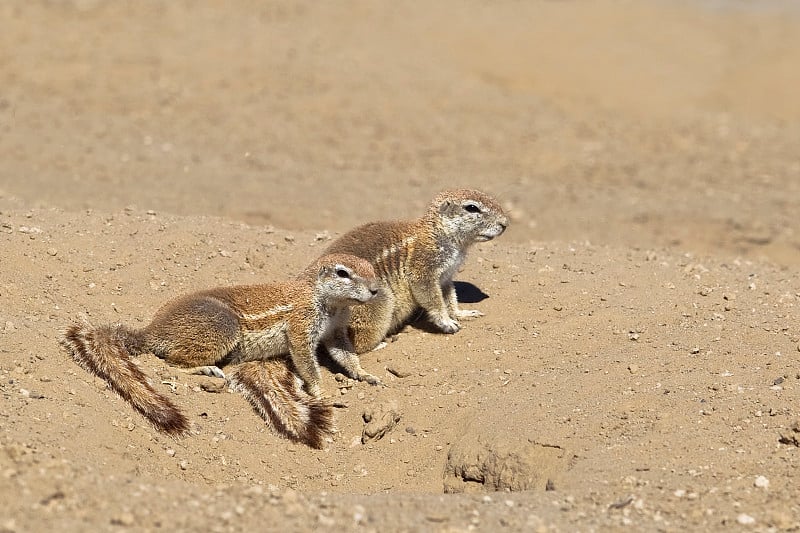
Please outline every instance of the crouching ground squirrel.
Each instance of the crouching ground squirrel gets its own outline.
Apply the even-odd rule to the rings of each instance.
[[[217,365],[237,365],[229,378],[231,389],[241,392],[273,430],[291,439],[320,449],[333,430],[332,404],[321,396],[319,367],[316,357],[317,345],[331,342],[331,333],[344,328],[348,321],[351,307],[370,301],[378,292],[379,284],[371,263],[345,253],[322,256],[294,280],[271,284],[214,288],[175,298],[161,307],[147,326],[138,330],[121,324],[94,327],[87,322],[71,324],[59,341],[78,364],[107,382],[111,388],[160,430],[173,435],[183,435],[189,428],[189,421],[170,400],[155,390],[131,357],[148,351],[188,371],[225,377]],[[334,348],[330,353],[338,360],[345,360],[345,369],[355,377],[363,371]],[[291,361],[275,358],[288,353]]]
[[[451,333],[459,331],[459,318],[481,316],[480,311],[459,309],[452,279],[465,260],[467,250],[473,243],[488,241],[503,233],[510,221],[501,207],[491,196],[476,190],[458,189],[443,191],[435,197],[422,217],[411,221],[390,221],[370,223],[356,228],[343,235],[331,244],[324,253],[347,253],[366,259],[373,265],[381,282],[380,295],[364,305],[352,309],[348,330],[339,330],[333,334],[344,353],[361,353],[374,349],[390,334],[406,323],[420,309],[425,310],[429,318],[442,332]]]

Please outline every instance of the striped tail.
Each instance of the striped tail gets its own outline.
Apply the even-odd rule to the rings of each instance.
[[[105,325],[94,328],[86,321],[70,325],[62,335],[60,343],[77,363],[89,372],[105,380],[112,389],[159,430],[174,436],[185,434],[189,428],[189,421],[170,400],[153,389],[146,376],[132,360],[127,346],[136,344],[135,332],[121,325]]]
[[[255,361],[240,364],[229,377],[231,390],[241,393],[264,420],[271,430],[296,442],[300,442],[317,449],[323,449],[326,440],[335,432],[332,404],[323,398],[310,395],[303,389],[302,381],[293,371],[291,363],[288,359],[273,359],[265,361]]]

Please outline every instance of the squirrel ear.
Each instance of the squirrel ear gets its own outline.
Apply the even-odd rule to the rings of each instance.
[[[439,207],[439,213],[443,215],[452,216],[456,214],[458,210],[459,206],[454,202],[450,200],[445,200]]]

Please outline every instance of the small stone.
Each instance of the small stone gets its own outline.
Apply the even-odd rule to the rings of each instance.
[[[170,448],[166,450],[166,454],[171,457],[175,456],[175,450],[171,448]]]
[[[630,364],[629,366],[628,364],[628,369],[631,374],[636,374],[638,371],[638,365],[634,364]]]
[[[759,488],[765,489],[769,487],[769,479],[762,475],[760,475],[755,478],[754,485]]]
[[[188,461],[186,460],[182,460],[181,462],[180,460],[179,466],[181,469],[182,470],[187,470],[189,465]]]
[[[359,505],[355,505],[352,511],[353,520],[355,524],[359,525],[364,522],[367,517],[366,510],[363,506]]]
[[[737,516],[737,522],[741,525],[752,525],[756,523],[756,519],[751,516],[745,513],[742,513]]]
[[[408,369],[400,368],[396,366],[388,366],[387,369],[388,372],[399,378],[404,378],[410,376],[412,372]]]
[[[396,409],[395,404],[391,402],[366,411],[362,415],[365,422],[365,426],[362,431],[361,443],[364,444],[371,440],[378,440],[391,431],[401,418],[400,414]]]
[[[53,248],[48,248],[47,250],[47,254],[51,256],[56,256],[58,253],[57,249]]]

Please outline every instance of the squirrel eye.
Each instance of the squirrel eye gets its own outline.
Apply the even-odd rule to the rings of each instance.
[[[481,209],[476,204],[472,203],[468,203],[463,205],[463,209],[468,212],[473,213],[480,213]]]
[[[342,268],[340,268],[336,270],[336,275],[341,278],[345,278],[349,279],[350,277],[350,273],[346,270]]]

